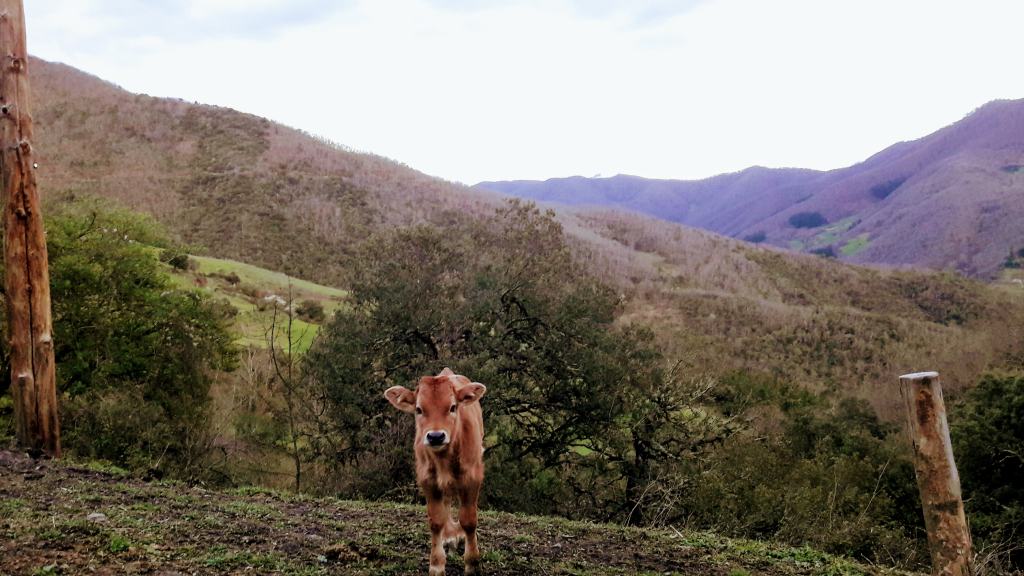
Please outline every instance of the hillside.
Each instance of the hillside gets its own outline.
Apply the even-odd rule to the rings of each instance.
[[[1024,171],[1024,100],[990,102],[952,125],[915,141],[898,143],[854,166],[825,172],[808,170],[753,168],[698,181],[654,180],[622,175],[609,178],[559,178],[543,181],[482,182],[480,188],[537,200],[576,205],[607,206],[630,210],[735,237],[803,251],[831,250],[837,257],[852,262],[956,269],[971,276],[994,277],[1009,250],[1024,246]],[[800,214],[820,214],[819,220],[796,225],[790,219]]]
[[[82,193],[103,196],[156,216],[184,241],[218,256],[241,260],[316,281],[339,284],[345,276],[338,259],[374,227],[445,217],[446,213],[496,206],[497,198],[427,176],[382,157],[351,152],[342,147],[260,118],[217,107],[133,94],[68,66],[32,59],[32,73],[40,188],[48,200]]]
[[[72,195],[101,195],[153,215],[199,254],[242,262],[342,289],[347,285],[355,247],[374,234],[417,222],[446,227],[490,215],[504,197],[435,179],[388,159],[353,151],[258,117],[223,108],[133,94],[68,66],[35,60],[31,62],[41,189],[52,203]],[[743,369],[817,388],[839,387],[869,399],[884,412],[896,405],[894,376],[928,367],[943,371],[952,389],[972,384],[984,369],[1019,365],[1024,357],[1024,300],[1019,292],[991,288],[948,275],[877,271],[761,247],[656,219],[603,210],[560,210],[558,215],[568,239],[595,275],[623,290],[623,320],[653,327],[669,354],[685,360],[691,376],[720,375]],[[756,170],[729,177],[740,195],[747,179],[779,179],[777,172]],[[738,209],[751,209],[738,195],[731,200]],[[793,171],[793,178],[817,178],[806,171]]]
[[[203,292],[232,307],[232,326],[240,344],[264,348],[268,346],[268,331],[275,321],[273,309],[290,307],[298,312],[292,318],[293,345],[300,352],[306,351],[318,332],[320,323],[343,307],[346,293],[342,290],[321,285],[241,262],[204,256],[190,256],[191,266],[188,270],[178,270],[168,266],[168,270],[177,285]],[[286,321],[282,313],[277,319],[278,341],[283,343]]]
[[[231,491],[217,491],[170,482],[145,483],[129,477],[117,470],[91,464],[37,462],[18,454],[0,450],[0,527],[6,536],[0,542],[0,573],[14,576],[48,574],[221,574],[268,573],[311,576],[320,574],[397,575],[426,573],[429,536],[422,506],[352,502],[244,488]],[[484,512],[479,523],[486,573],[496,575],[573,574],[583,576],[622,574],[723,575],[878,575],[898,572],[860,565],[806,548],[793,548],[717,537],[713,534],[627,528],[549,518]],[[450,557],[449,574],[458,574],[459,559]]]

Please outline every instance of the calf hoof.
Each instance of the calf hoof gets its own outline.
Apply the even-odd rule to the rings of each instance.
[[[470,559],[466,559],[465,562],[464,572],[465,576],[479,576],[483,573],[480,568],[480,557]]]
[[[431,566],[428,572],[428,576],[445,576],[445,570],[444,566],[440,567]]]

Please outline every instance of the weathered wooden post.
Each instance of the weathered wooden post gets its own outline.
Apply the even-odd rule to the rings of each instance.
[[[0,179],[0,195],[4,209],[4,227],[5,290],[11,363],[11,381],[17,439],[22,448],[44,452],[55,457],[60,456],[60,436],[56,397],[55,370],[47,249],[33,162],[32,129],[24,12],[22,0],[0,0]]]
[[[953,455],[946,412],[938,372],[923,372],[900,376],[900,390],[906,406],[913,449],[916,476],[922,503],[932,563],[932,574],[944,576],[968,576],[971,557],[971,541],[962,499],[960,482]]]

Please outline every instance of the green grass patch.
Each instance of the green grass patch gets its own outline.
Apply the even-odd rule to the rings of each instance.
[[[821,232],[814,236],[810,242],[810,247],[814,248],[817,247],[827,246],[838,243],[841,239],[843,235],[859,223],[859,219],[855,217],[851,216],[826,226]]]
[[[82,460],[80,461],[73,461],[69,462],[73,467],[84,470],[101,473],[122,478],[130,476],[130,472],[107,461],[99,460]]]
[[[788,241],[788,245],[789,249],[795,251],[803,251],[807,245],[804,241],[797,239]]]
[[[119,534],[112,534],[109,540],[108,549],[111,553],[117,554],[129,550],[132,546],[131,540]]]
[[[174,285],[181,290],[197,290],[228,304],[237,311],[233,326],[241,346],[268,347],[269,328],[274,321],[273,310],[276,302],[291,300],[292,306],[297,306],[308,300],[319,302],[327,318],[343,308],[348,295],[345,290],[318,284],[238,261],[204,256],[189,256],[193,264],[189,270],[179,270],[167,265],[167,271]],[[308,350],[319,332],[320,326],[296,316],[292,320],[292,351],[301,354]],[[280,348],[288,348],[286,333],[288,315],[279,310],[275,341]],[[151,248],[154,258],[159,257],[160,249]],[[228,277],[237,277],[237,283],[228,282]]]
[[[227,275],[232,273],[237,274],[242,284],[249,284],[273,291],[286,297],[289,286],[296,292],[318,295],[325,299],[344,299],[347,294],[344,290],[321,285],[256,266],[236,261],[202,256],[191,256],[198,266],[197,272],[206,275],[214,273]]]
[[[869,233],[863,233],[845,244],[840,251],[843,256],[853,256],[865,250],[870,244]]]

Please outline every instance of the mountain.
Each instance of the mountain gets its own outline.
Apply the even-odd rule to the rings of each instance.
[[[450,227],[491,214],[507,197],[447,182],[382,157],[358,152],[274,122],[225,108],[134,94],[71,67],[34,59],[30,63],[40,187],[48,204],[75,194],[101,196],[152,215],[195,252],[252,264],[344,290],[351,275],[353,248],[369,236],[397,227],[420,224]],[[651,327],[670,357],[683,359],[690,375],[724,376],[741,369],[818,388],[835,386],[870,399],[884,414],[898,414],[899,400],[892,384],[897,374],[928,369],[941,370],[953,389],[971,384],[984,369],[1019,366],[1024,360],[1024,300],[1017,289],[989,286],[949,274],[876,270],[750,244],[654,218],[605,209],[558,209],[557,214],[570,244],[595,274],[624,294],[620,321]],[[808,171],[774,171],[759,169],[688,185],[733,197],[735,212],[772,212],[760,203],[742,200],[754,181],[799,198],[799,188],[826,176]],[[728,232],[735,236],[757,228],[765,215]],[[636,178],[638,196],[646,196],[647,182]],[[894,149],[880,156],[904,158],[909,152]],[[665,183],[662,198],[673,199],[672,183]],[[699,208],[706,219],[716,217],[710,205]],[[905,193],[901,188],[884,201],[891,203]]]
[[[800,250],[829,254],[850,262],[955,269],[972,276],[991,277],[997,272],[1009,251],[1024,246],[1024,104],[1024,100],[990,102],[953,124],[918,140],[898,143],[851,167],[828,171],[755,167],[698,181],[657,180],[621,175],[608,178],[563,178],[540,181],[481,182],[477,188],[543,201],[575,205],[608,206],[631,210],[737,238]]]

